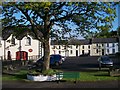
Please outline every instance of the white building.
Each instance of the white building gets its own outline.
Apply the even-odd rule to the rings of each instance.
[[[15,39],[12,35],[8,38],[6,39],[8,40],[0,40],[0,57],[3,59],[7,59],[8,57],[7,58],[8,54],[8,51],[10,51],[12,59],[16,59],[16,52],[19,51],[24,51],[28,52],[28,60],[29,58],[33,59],[38,57],[39,54],[40,56],[40,42],[38,40],[34,39],[32,39],[32,37],[28,35],[28,36],[25,37],[21,40],[19,40]]]
[[[91,56],[96,56],[108,54],[113,54],[117,52],[118,52],[118,42],[116,42],[116,38],[94,38],[96,39],[92,39],[91,43],[90,40],[84,40],[70,41],[69,40],[68,45],[64,45],[63,43],[56,43],[55,41],[51,41],[50,50],[50,54],[61,54],[63,56],[77,56],[88,53]],[[16,52],[19,51],[26,51],[28,54],[28,59],[36,59],[34,60],[38,59],[38,58],[43,56],[43,48],[41,47],[41,43],[37,40],[28,35],[28,36],[23,37],[22,40],[19,40],[15,39],[12,35],[10,36],[6,39],[2,40],[0,37],[0,59],[4,59],[3,60],[8,58],[8,52],[10,51],[12,59],[16,59]]]
[[[76,40],[78,41],[68,43],[68,45],[67,45],[65,50],[64,46],[65,48],[65,45],[62,45],[58,43],[55,43],[55,41],[51,41],[53,42],[51,45],[51,54],[61,54],[63,56],[78,56],[83,54],[87,54],[86,53],[90,55],[91,56],[96,56],[108,54],[116,54],[114,53],[118,52],[118,41],[117,43],[116,38],[95,38],[91,40],[91,43],[90,40]]]

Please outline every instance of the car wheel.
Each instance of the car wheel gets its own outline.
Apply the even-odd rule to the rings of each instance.
[[[54,64],[57,66],[59,66],[59,63],[57,62]]]
[[[99,70],[101,70],[101,65],[99,63]]]

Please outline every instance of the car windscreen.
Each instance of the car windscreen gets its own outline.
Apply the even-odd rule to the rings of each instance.
[[[62,57],[59,55],[51,55],[51,57],[54,57],[54,60],[60,60]]]
[[[110,61],[110,58],[108,57],[101,57],[101,60],[104,61]]]

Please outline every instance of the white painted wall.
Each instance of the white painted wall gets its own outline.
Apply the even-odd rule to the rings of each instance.
[[[6,42],[4,45],[4,41],[2,39],[1,43],[2,41],[2,46],[0,48],[0,56],[3,57],[4,57],[4,50],[5,52],[6,57],[5,57],[7,60],[7,52],[10,51],[11,53],[12,60],[13,59],[17,58],[16,57],[16,52],[19,51],[20,43],[19,44],[20,41],[16,39],[15,40],[15,45],[11,46],[11,42],[7,42],[10,40],[11,40],[12,36],[12,34],[6,41]],[[21,41],[21,51],[25,51],[28,52],[28,56],[32,56],[36,55],[34,56],[39,55],[39,43],[38,45],[39,41],[38,40],[32,39],[33,38],[29,36],[27,36],[31,38],[31,44],[32,45],[26,45],[26,37],[24,37]],[[29,48],[30,49],[34,50],[31,52],[29,52]],[[5,49],[4,46],[5,44],[6,44]]]
[[[91,56],[95,56],[102,55],[102,49],[104,49],[104,54],[111,54],[113,53],[112,50],[113,49],[115,49],[115,53],[118,52],[118,43],[115,43],[115,47],[112,46],[112,43],[109,43],[109,47],[107,47],[107,43],[102,44],[104,45],[100,44],[99,43],[100,49],[98,48],[96,44],[93,43],[93,44],[88,45],[69,45],[65,50],[65,45],[50,45],[50,54],[61,54],[63,56],[76,56],[76,51],[78,52],[78,56],[82,54],[82,51],[83,49],[84,51],[84,53],[88,53],[88,50],[90,50],[90,54]],[[2,56],[3,58],[4,56],[4,50],[5,52],[6,57],[5,57],[7,60],[7,52],[10,51],[11,53],[12,58],[15,59],[16,57],[16,52],[19,51],[19,40],[15,39],[15,45],[11,46],[11,42],[7,42],[10,40],[11,40],[12,36],[12,34],[5,42],[4,44],[4,42],[2,39],[1,44],[3,45],[0,45],[0,60]],[[21,41],[21,51],[25,51],[28,52],[28,56],[38,56],[40,53],[40,49],[39,51],[40,44],[38,40],[32,39],[33,38],[29,36],[27,36],[31,38],[31,45],[26,45],[26,38],[28,37],[24,37]],[[29,52],[29,48],[30,49],[34,50],[31,52]],[[100,53],[99,51],[97,54],[96,49],[99,49]],[[107,49],[109,49],[109,53],[107,51]],[[7,45],[4,47],[5,43]],[[83,46],[84,46],[84,49],[83,48]],[[90,49],[89,47],[90,45]]]
[[[118,43],[114,43],[114,47],[113,47],[113,43],[109,43],[109,47],[107,46],[107,42],[105,45],[106,48],[105,49],[106,54],[113,54],[113,48],[115,50],[115,53],[118,52]],[[109,53],[108,51],[109,49]]]

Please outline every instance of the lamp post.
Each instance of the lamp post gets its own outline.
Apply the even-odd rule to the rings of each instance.
[[[118,8],[118,31],[117,29],[118,33],[118,53],[119,51],[118,56],[119,66],[120,64],[120,60],[119,62],[120,58],[120,55],[119,57],[120,51],[120,13],[119,15],[120,7],[120,3],[119,1]]]
[[[6,40],[4,40],[4,60],[6,60],[6,48],[5,50],[6,46]]]

